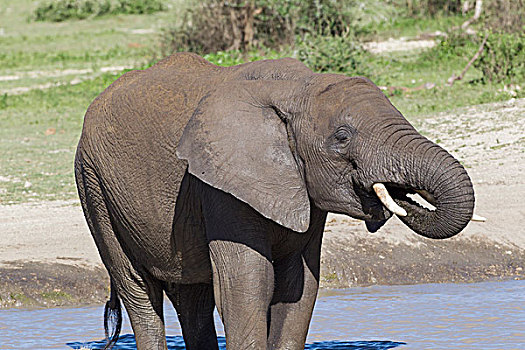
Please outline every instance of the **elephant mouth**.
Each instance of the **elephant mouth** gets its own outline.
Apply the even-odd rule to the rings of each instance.
[[[425,190],[412,188],[412,187],[404,185],[387,183],[388,184],[376,183],[373,188],[381,203],[390,211],[398,216],[403,217],[413,214],[422,212],[427,213],[436,212],[437,200],[432,194]]]
[[[364,221],[369,232],[374,233],[385,224],[391,214],[395,214],[400,217],[419,215],[426,215],[436,210],[436,200],[431,194],[423,190],[418,190],[408,186],[389,183],[377,183],[372,186],[375,193],[375,199],[374,203],[375,212],[383,212],[382,216],[374,215],[376,217]]]
[[[389,218],[394,214],[398,217],[413,230],[426,236],[427,227],[432,227],[444,220],[448,222],[447,213],[453,213],[457,207],[454,203],[455,198],[435,195],[426,190],[413,187],[405,184],[389,183],[374,183],[371,192],[361,193],[366,200],[362,200],[364,212],[367,217],[363,218],[369,232],[375,232],[384,225]],[[470,212],[470,220],[475,221],[485,221],[486,219]],[[458,206],[462,202],[457,202]]]
[[[425,190],[417,189],[411,187],[394,184],[387,184],[385,187],[396,205],[405,211],[400,213],[394,212],[397,216],[404,216],[422,214],[429,214],[434,212],[437,210],[436,206],[438,205],[436,199],[432,194]]]
[[[380,201],[386,209],[400,217],[422,216],[435,214],[439,207],[439,201],[434,195],[427,191],[422,189],[416,189],[410,186],[392,183],[374,183],[373,189]],[[473,214],[471,218],[472,221],[478,221],[482,222],[486,221],[486,218],[475,214]]]

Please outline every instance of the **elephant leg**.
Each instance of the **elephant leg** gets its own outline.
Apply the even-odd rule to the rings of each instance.
[[[162,305],[163,301],[163,293],[160,283],[151,277],[140,274],[134,267],[118,241],[114,226],[110,218],[110,213],[107,207],[106,202],[96,176],[90,168],[76,169],[77,183],[78,189],[86,220],[98,249],[102,260],[108,271],[112,282],[116,288],[118,295],[122,300],[130,318],[136,339],[137,349],[167,349],[164,326]]]
[[[133,270],[128,270],[127,273],[119,274],[117,285],[118,290],[131,322],[132,327],[135,335],[137,349],[167,349],[163,311],[163,290],[160,282],[151,278],[143,277]]]
[[[326,214],[314,208],[312,212],[310,229],[305,234],[288,233],[288,239],[292,245],[298,245],[307,240],[302,249],[291,255],[286,255],[275,259],[274,263],[275,281],[274,293],[270,308],[270,327],[268,339],[268,349],[304,349],[307,334],[318,290],[320,269],[320,255],[322,236]]]
[[[209,244],[213,273],[215,301],[224,325],[228,349],[265,349],[267,341],[268,310],[273,291],[273,268],[270,261],[253,249],[241,243],[226,241],[213,241]]]
[[[218,349],[217,335],[216,334],[213,313],[215,307],[212,284],[200,283],[198,284],[173,284],[166,289],[168,297],[175,307],[182,330],[182,331],[187,350],[211,350]]]
[[[203,183],[202,192],[202,208],[204,217],[212,270],[215,302],[224,325],[227,345],[228,349],[265,349],[267,342],[267,333],[268,311],[273,292],[274,278],[271,254],[271,231],[278,225],[265,218],[247,204],[228,194]]]
[[[278,263],[274,266],[276,277],[276,285],[274,295],[270,309],[270,327],[268,339],[268,349],[286,349],[293,350],[304,349],[306,339],[312,313],[316,299],[318,288],[318,280],[310,270],[303,257],[299,255],[283,263]]]

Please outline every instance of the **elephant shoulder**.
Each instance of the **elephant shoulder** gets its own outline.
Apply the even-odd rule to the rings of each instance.
[[[181,73],[194,74],[205,71],[216,71],[221,70],[221,67],[215,65],[198,55],[193,53],[185,52],[178,52],[180,53],[175,53],[167,57],[160,61],[155,65],[150,68],[150,70],[164,69],[168,69],[171,73]]]

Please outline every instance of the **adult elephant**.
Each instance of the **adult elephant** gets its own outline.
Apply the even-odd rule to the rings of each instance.
[[[474,196],[472,184],[463,166],[446,151],[419,134],[371,81],[366,78],[314,73],[294,59],[266,60],[228,68],[218,67],[191,53],[174,54],[149,69],[126,73],[103,92],[88,108],[75,160],[77,186],[85,216],[111,280],[111,298],[107,304],[105,324],[109,348],[117,340],[120,323],[120,298],[128,311],[139,349],[166,349],[162,307],[164,291],[177,309],[187,349],[218,349],[212,313],[215,305],[223,319],[228,349],[303,349],[318,288],[321,240],[327,212],[343,213],[365,221],[368,229],[375,232],[394,213],[415,232],[427,237],[441,239],[458,234],[473,216]],[[428,211],[406,195],[418,192],[436,208]]]

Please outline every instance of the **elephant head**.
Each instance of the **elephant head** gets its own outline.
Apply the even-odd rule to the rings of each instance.
[[[238,80],[225,82],[202,99],[185,129],[177,150],[179,157],[188,160],[190,173],[209,184],[231,194],[250,205],[263,215],[292,230],[303,232],[309,228],[310,206],[314,205],[325,211],[340,213],[365,221],[370,231],[375,231],[394,214],[417,233],[430,238],[446,238],[455,235],[465,227],[473,215],[474,195],[472,184],[463,166],[452,156],[439,146],[420,135],[374,84],[366,78],[311,73],[294,79],[282,80]],[[418,193],[431,204],[431,210],[420,205],[409,196]]]

